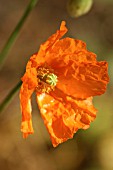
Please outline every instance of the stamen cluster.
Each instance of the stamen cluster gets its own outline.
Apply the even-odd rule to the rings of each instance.
[[[36,87],[36,91],[38,92],[42,92],[46,93],[44,92],[48,93],[53,90],[54,90],[55,85],[56,86],[58,79],[57,81],[57,76],[52,72],[54,71],[45,67],[38,67],[37,72],[37,76],[38,86]]]

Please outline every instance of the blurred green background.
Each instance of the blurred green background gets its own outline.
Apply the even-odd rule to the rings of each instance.
[[[27,140],[23,139],[20,131],[21,115],[18,93],[10,104],[0,116],[0,170],[22,170],[26,168],[28,170],[113,170],[113,0],[94,0],[94,3],[89,13],[79,18],[71,18],[67,12],[66,6],[67,2],[66,0],[39,0],[39,1],[36,7],[29,16],[23,27],[17,40],[10,52],[2,70],[0,72],[0,100],[1,102],[20,79],[24,72],[26,64],[29,59],[29,57],[39,49],[39,45],[42,43],[52,34],[58,29],[62,20],[66,21],[69,30],[67,36],[83,40],[87,43],[87,49],[97,54],[97,60],[106,60],[109,64],[109,70],[110,82],[106,92],[104,95],[94,98],[94,104],[98,111],[96,120],[92,123],[90,128],[86,131],[80,130],[75,134],[73,139],[69,140],[55,148],[53,148],[47,131],[40,116],[35,99],[35,94],[32,99],[33,111],[33,124],[35,133],[27,138]],[[29,2],[28,0],[0,0],[0,50],[2,49],[5,43],[17,24]]]

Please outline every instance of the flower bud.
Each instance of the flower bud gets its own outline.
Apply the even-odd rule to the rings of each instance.
[[[85,14],[88,13],[92,6],[93,2],[93,0],[69,0],[68,4],[67,5],[67,10],[69,14],[71,17],[75,17],[76,18]]]

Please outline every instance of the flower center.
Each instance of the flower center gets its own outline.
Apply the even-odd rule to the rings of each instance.
[[[57,77],[53,72],[53,70],[43,67],[39,67],[37,70],[38,85],[36,88],[36,91],[39,92],[44,92],[48,93],[53,90],[54,90],[55,85],[56,86],[58,79],[57,81]]]
[[[57,80],[57,76],[56,75],[52,73],[47,73],[49,74],[44,74],[43,78],[40,78],[41,80],[48,84],[52,86],[56,86]]]

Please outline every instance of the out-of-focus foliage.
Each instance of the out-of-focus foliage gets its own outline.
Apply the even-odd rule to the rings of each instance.
[[[9,106],[0,117],[0,170],[24,170],[25,168],[28,170],[68,170],[113,170],[113,121],[113,68],[113,23],[112,19],[113,13],[113,0],[95,0],[92,8],[89,13],[77,19],[71,18],[67,13],[65,0],[40,0],[37,6],[29,17],[23,28],[19,37],[11,51],[5,64],[0,74],[0,102],[18,81],[23,74],[26,64],[31,54],[38,50],[40,44],[46,40],[50,35],[56,31],[62,20],[66,20],[67,25],[69,29],[67,36],[81,39],[87,43],[87,47],[90,51],[94,51],[97,55],[97,60],[108,60],[110,81],[106,93],[99,97],[95,97],[94,104],[98,111],[96,120],[93,122],[88,130],[80,130],[75,134],[74,138],[62,144],[54,149],[51,144],[48,133],[40,116],[40,114],[37,110],[37,106],[35,102],[35,96],[33,96],[33,121],[35,133],[26,140],[22,138],[20,130],[21,114],[18,94]],[[0,0],[0,50],[2,48],[24,11],[28,3],[28,0],[14,0],[10,1],[6,0]]]

